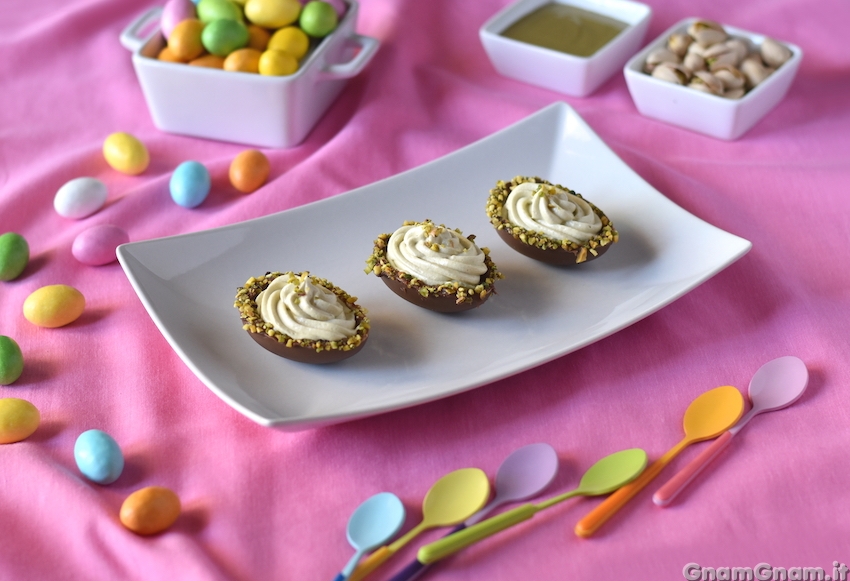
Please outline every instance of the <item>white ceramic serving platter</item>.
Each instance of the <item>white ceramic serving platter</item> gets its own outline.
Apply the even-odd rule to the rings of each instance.
[[[423,403],[491,383],[576,350],[628,326],[675,300],[743,256],[752,244],[700,220],[668,200],[622,162],[566,103],[556,103],[489,137],[421,167],[335,197],[254,220],[202,232],[123,245],[118,250],[119,259],[138,296],[168,342],[199,379],[229,405],[260,424],[294,432]],[[243,329],[233,302],[236,291],[249,277],[276,270],[307,270],[344,288],[369,310],[372,328],[367,344],[355,357],[326,367],[290,362],[261,349]],[[398,298],[378,278],[363,271],[377,234],[394,231],[404,220],[432,220],[477,236],[478,245],[488,246],[505,279],[497,282],[497,294],[479,309],[452,315],[429,312]],[[516,253],[499,239],[483,208],[494,182],[517,175],[536,175],[575,189],[602,208],[620,231],[620,241],[598,260],[573,267],[549,267]]]

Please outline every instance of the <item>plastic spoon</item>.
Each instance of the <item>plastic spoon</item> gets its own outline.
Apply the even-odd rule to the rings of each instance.
[[[744,406],[743,395],[733,386],[721,386],[704,393],[695,399],[686,410],[683,421],[685,436],[680,442],[652,464],[636,479],[618,490],[606,499],[576,524],[575,533],[581,537],[588,537],[593,533],[651,481],[655,478],[670,461],[687,446],[695,442],[709,439],[717,436],[735,424],[742,415]]]
[[[424,563],[431,563],[454,553],[467,546],[532,517],[538,512],[573,497],[581,495],[590,496],[606,494],[635,479],[646,468],[647,458],[645,451],[638,449],[629,449],[612,454],[598,461],[586,471],[576,489],[537,504],[526,504],[481,522],[423,547],[418,551],[418,560]]]
[[[463,468],[449,473],[438,480],[427,493],[423,501],[423,518],[421,522],[397,540],[376,550],[360,563],[349,577],[350,581],[359,581],[383,563],[422,531],[431,528],[456,525],[468,518],[483,507],[490,495],[490,483],[485,473],[477,468]]]
[[[536,443],[519,448],[511,453],[498,468],[495,478],[495,496],[487,505],[451,531],[447,536],[457,532],[480,521],[496,508],[504,504],[532,498],[544,490],[556,476],[559,465],[557,453],[551,446],[545,443]],[[390,581],[410,581],[425,571],[429,566],[415,558],[403,569],[396,574]]]
[[[362,503],[350,517],[347,528],[347,538],[356,551],[353,557],[333,581],[342,581],[348,578],[363,555],[367,552],[385,543],[399,531],[405,519],[405,510],[403,504],[397,496],[388,492],[382,492],[371,497]]]
[[[751,379],[748,392],[753,406],[747,414],[690,462],[658,490],[653,497],[654,504],[665,507],[716,457],[728,446],[734,436],[755,416],[761,413],[782,409],[794,403],[803,395],[808,383],[808,371],[803,361],[796,357],[786,356],[772,360],[760,367]]]

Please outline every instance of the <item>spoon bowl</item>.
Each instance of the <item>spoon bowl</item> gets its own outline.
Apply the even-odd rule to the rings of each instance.
[[[349,576],[359,561],[365,553],[389,541],[400,529],[405,519],[406,514],[403,504],[397,496],[388,492],[383,492],[372,496],[362,503],[350,517],[347,528],[347,537],[350,543],[355,549],[355,554],[335,580],[341,581]]]

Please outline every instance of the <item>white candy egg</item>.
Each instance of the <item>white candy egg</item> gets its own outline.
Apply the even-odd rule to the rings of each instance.
[[[100,210],[106,202],[107,194],[106,185],[98,179],[90,177],[80,177],[69,181],[59,188],[54,199],[54,207],[58,214],[66,218],[79,219],[86,217]]]

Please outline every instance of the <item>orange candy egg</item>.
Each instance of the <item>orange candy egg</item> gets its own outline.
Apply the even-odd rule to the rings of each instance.
[[[192,66],[196,66],[210,68],[222,69],[224,65],[224,59],[222,57],[210,54],[206,54],[191,61],[188,64]]]
[[[232,52],[225,58],[223,66],[224,70],[235,72],[259,73],[259,60],[262,53],[258,50],[250,48],[243,48]]]
[[[266,29],[250,23],[247,27],[249,33],[248,48],[252,48],[260,51],[264,51],[267,48],[271,35]]]
[[[179,517],[181,510],[181,504],[178,496],[168,488],[156,486],[150,486],[136,491],[129,495],[122,505],[119,516],[120,521],[126,528],[140,535],[150,535],[162,532],[171,526]]]
[[[204,23],[196,19],[188,19],[182,21],[175,26],[168,40],[168,47],[173,55],[181,60],[188,61],[192,60],[200,56],[205,51],[200,38],[204,28]]]
[[[257,150],[246,150],[237,155],[231,164],[229,171],[229,177],[232,184],[236,189],[244,193],[249,193],[254,191],[263,185],[267,179],[270,173],[270,165],[266,156],[261,152]]]

